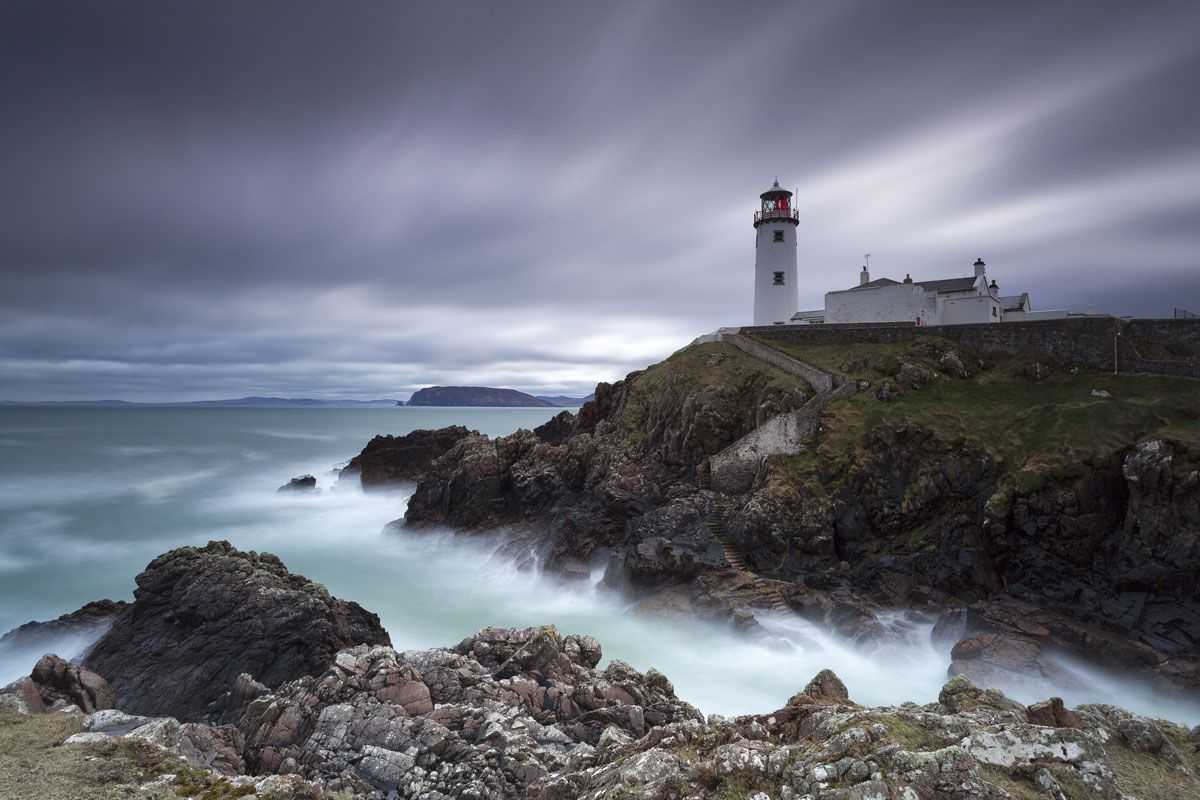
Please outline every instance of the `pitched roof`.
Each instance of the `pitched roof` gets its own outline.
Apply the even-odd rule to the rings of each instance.
[[[867,283],[850,287],[849,291],[864,289],[879,288],[887,286],[900,285],[900,282],[887,278],[878,278]]]
[[[971,276],[965,277],[937,280],[916,282],[917,285],[928,291],[939,293],[948,293],[968,291],[974,288],[977,277]]]
[[[1003,310],[1008,311],[1022,310],[1029,297],[1028,293],[1023,293],[1019,295],[1007,296],[999,297]]]

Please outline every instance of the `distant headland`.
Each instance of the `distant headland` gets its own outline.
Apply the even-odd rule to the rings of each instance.
[[[412,406],[463,407],[572,407],[581,405],[591,397],[577,398],[563,396],[536,396],[512,389],[488,387],[462,386],[434,386],[419,389],[405,405]]]

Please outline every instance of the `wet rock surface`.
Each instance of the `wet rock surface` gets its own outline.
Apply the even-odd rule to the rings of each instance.
[[[314,476],[307,474],[290,479],[288,483],[278,488],[277,492],[294,492],[298,493],[313,492],[317,490],[317,482]]]
[[[215,541],[203,547],[182,547],[158,557],[136,578],[135,599],[85,657],[84,666],[105,677],[115,693],[117,706],[125,711],[153,716],[171,716],[190,721],[206,718],[210,705],[222,700],[243,672],[270,687],[301,676],[321,673],[338,650],[358,643],[385,644],[391,642],[376,616],[356,604],[334,598],[320,585],[290,571],[272,554],[239,551],[227,542]]]
[[[451,426],[434,430],[416,430],[401,436],[382,435],[374,437],[339,473],[340,479],[351,479],[357,477],[364,489],[381,488],[390,484],[416,481],[422,477],[432,462],[472,432],[462,426]]]

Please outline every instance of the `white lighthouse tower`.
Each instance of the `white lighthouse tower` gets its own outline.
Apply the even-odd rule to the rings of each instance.
[[[756,244],[754,298],[754,325],[787,324],[798,308],[796,229],[798,225],[798,214],[792,206],[792,192],[782,189],[776,179],[771,189],[761,194],[761,210],[754,213],[754,226],[756,230]]]

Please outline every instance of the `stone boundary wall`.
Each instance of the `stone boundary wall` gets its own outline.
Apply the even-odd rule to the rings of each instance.
[[[723,493],[735,494],[747,491],[752,487],[765,459],[770,456],[796,454],[812,443],[819,429],[822,411],[834,399],[854,394],[857,388],[853,382],[846,381],[836,388],[814,396],[801,409],[776,415],[710,458],[707,465],[707,487]]]
[[[1200,320],[1125,320],[1109,317],[1078,318],[986,324],[938,326],[917,326],[907,323],[888,325],[801,325],[749,327],[738,329],[740,335],[798,344],[837,344],[907,342],[926,336],[936,336],[957,342],[978,353],[1037,357],[1063,364],[1099,370],[1169,375],[1200,378]],[[1164,351],[1173,351],[1168,357],[1153,355]]]

